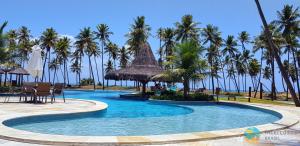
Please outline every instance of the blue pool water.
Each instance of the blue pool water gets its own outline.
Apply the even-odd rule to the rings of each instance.
[[[263,109],[247,106],[225,103],[218,104],[212,103],[183,103],[169,104],[161,102],[145,101],[136,101],[120,99],[118,95],[126,93],[119,91],[73,91],[69,90],[64,92],[67,98],[74,98],[101,101],[109,104],[108,109],[102,111],[79,114],[59,115],[38,116],[18,118],[6,121],[3,123],[6,125],[17,129],[40,133],[66,135],[97,136],[122,136],[145,135],[171,134],[180,133],[229,129],[270,123],[278,120],[282,117],[279,113]]]

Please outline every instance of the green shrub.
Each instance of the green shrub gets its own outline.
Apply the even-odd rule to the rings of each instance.
[[[242,94],[241,93],[233,92],[225,92],[224,95],[229,95],[238,96],[242,96]]]
[[[150,97],[153,99],[160,100],[167,100],[184,101],[186,100],[191,101],[213,101],[214,99],[215,98],[211,95],[203,94],[204,93],[190,94],[188,98],[189,99],[185,99],[182,93],[175,93],[177,92],[170,94],[163,94],[159,96],[154,96]]]
[[[0,88],[0,92],[4,93],[2,92],[8,92],[10,88],[7,86],[1,86]]]
[[[84,78],[80,81],[80,85],[84,86],[89,85],[93,85],[94,84],[94,80],[91,78]]]

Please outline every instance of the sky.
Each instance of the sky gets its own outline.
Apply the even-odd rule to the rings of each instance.
[[[147,24],[152,28],[151,32],[152,36],[148,39],[154,53],[156,53],[159,46],[159,41],[156,37],[156,32],[159,27],[174,27],[174,23],[180,21],[182,16],[186,14],[191,14],[196,22],[200,22],[199,28],[204,28],[207,24],[211,24],[218,26],[224,38],[228,35],[236,35],[240,32],[245,30],[249,32],[252,37],[259,34],[261,30],[261,21],[256,8],[254,0],[20,0],[7,0],[1,1],[0,18],[0,24],[4,21],[8,21],[8,26],[5,30],[16,29],[22,26],[27,26],[31,31],[33,38],[39,37],[46,28],[52,27],[61,35],[69,36],[71,39],[79,33],[80,29],[87,27],[91,27],[94,31],[97,24],[106,23],[114,34],[110,37],[111,41],[121,46],[125,45],[126,39],[125,34],[128,33],[130,25],[137,16],[145,16]],[[300,0],[261,0],[261,4],[268,22],[272,20],[276,19],[276,11],[281,10],[285,4],[291,4],[298,7],[300,6]],[[83,75],[87,77],[88,73],[83,71]],[[88,62],[86,58],[84,62],[86,66]],[[69,77],[75,77],[71,73]]]

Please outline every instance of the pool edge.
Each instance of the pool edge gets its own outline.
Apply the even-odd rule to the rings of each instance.
[[[110,145],[129,144],[164,144],[184,142],[200,141],[203,140],[218,139],[241,136],[243,135],[245,130],[250,127],[247,127],[232,129],[212,131],[200,132],[185,133],[179,134],[159,135],[139,136],[67,136],[61,135],[43,134],[30,132],[16,129],[3,125],[3,121],[15,118],[27,116],[25,115],[18,115],[16,116],[0,117],[0,139],[3,139],[21,142],[32,143],[37,144],[60,145],[91,145],[106,144]],[[228,102],[231,103],[252,106],[269,110],[277,112],[283,115],[281,119],[273,123],[263,124],[265,125],[249,126],[258,128],[262,132],[267,132],[275,130],[285,129],[298,123],[300,119],[297,119],[295,115],[283,109],[280,109],[280,106],[248,103],[244,103]],[[106,109],[108,105],[102,102],[88,100],[70,99],[85,102],[92,102],[96,105],[89,109],[81,109],[81,111],[76,111],[61,113],[51,113],[54,114],[61,114],[80,113],[97,111]],[[26,115],[29,116],[35,116],[33,115]],[[46,113],[41,115],[47,115]]]

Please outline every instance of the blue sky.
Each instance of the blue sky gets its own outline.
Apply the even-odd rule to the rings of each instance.
[[[122,47],[127,39],[123,36],[128,32],[130,25],[135,17],[142,15],[146,17],[146,23],[150,25],[152,29],[151,33],[155,37],[155,33],[159,27],[174,27],[174,23],[180,20],[183,15],[190,14],[194,15],[194,20],[201,23],[199,27],[203,27],[208,24],[212,24],[218,26],[225,38],[228,35],[235,35],[244,30],[248,31],[252,36],[258,34],[261,28],[261,24],[254,0],[166,0],[81,0],[6,0],[1,2],[0,17],[0,22],[7,20],[9,23],[7,29],[16,29],[23,25],[28,27],[31,30],[33,37],[39,37],[42,31],[49,27],[55,28],[58,33],[64,35],[76,36],[82,27],[91,27],[93,30],[97,24],[106,23],[115,34],[110,39]],[[276,11],[282,9],[285,4],[292,4],[296,6],[300,6],[300,0],[261,0],[261,4],[263,8],[268,21],[272,20],[276,18]],[[150,37],[149,41],[154,52],[156,52],[160,42],[154,37]]]

